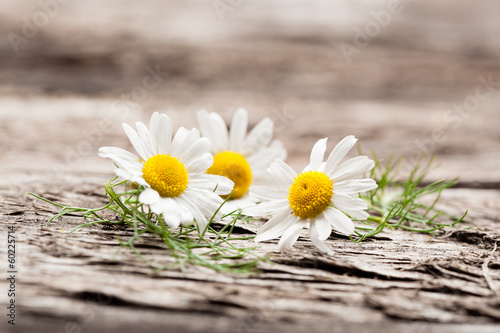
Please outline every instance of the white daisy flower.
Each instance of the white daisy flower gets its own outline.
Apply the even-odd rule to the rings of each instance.
[[[201,134],[212,142],[211,151],[214,155],[214,163],[206,172],[210,174],[225,176],[235,182],[234,193],[231,198],[223,207],[225,213],[231,212],[237,209],[242,209],[256,203],[255,199],[247,195],[250,186],[267,184],[270,180],[267,169],[275,159],[285,160],[287,154],[281,142],[277,140],[271,142],[274,124],[270,118],[265,118],[259,123],[247,134],[248,114],[245,109],[240,108],[234,113],[229,132],[223,118],[218,113],[210,113],[205,110],[200,110],[197,115]]]
[[[204,231],[210,219],[223,202],[219,195],[230,193],[234,185],[233,181],[221,176],[209,175],[205,172],[213,164],[213,155],[209,152],[210,144],[208,139],[200,137],[199,131],[195,129],[190,130],[180,127],[172,140],[172,123],[168,116],[154,112],[150,120],[149,129],[141,122],[136,123],[137,131],[128,125],[123,123],[124,129],[139,157],[130,152],[120,148],[110,147],[103,147],[99,149],[99,156],[112,159],[118,167],[115,171],[117,175],[147,187],[139,196],[139,202],[148,205],[155,214],[162,214],[164,221],[170,226],[175,228],[181,225],[190,225],[195,221],[200,231]]]
[[[351,218],[362,220],[368,219],[369,214],[365,211],[368,207],[367,203],[358,197],[358,193],[374,189],[378,186],[372,178],[355,179],[374,167],[374,162],[365,156],[355,157],[341,164],[339,163],[358,140],[353,136],[346,136],[333,150],[327,160],[323,162],[326,146],[327,138],[321,139],[314,145],[310,157],[310,163],[299,176],[285,163],[281,161],[274,162],[268,170],[276,184],[276,188],[260,187],[253,187],[251,193],[263,202],[245,211],[252,216],[269,216],[273,217],[258,231],[255,241],[259,242],[280,237],[279,246],[280,250],[291,248],[298,238],[303,228],[310,225],[309,234],[312,243],[323,252],[332,253],[323,241],[327,239],[332,232],[332,228],[341,233],[348,235],[354,233],[354,225]]]

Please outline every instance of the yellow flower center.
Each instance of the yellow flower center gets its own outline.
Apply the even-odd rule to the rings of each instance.
[[[230,199],[237,199],[242,197],[248,192],[252,179],[252,175],[250,166],[244,156],[234,152],[224,151],[214,156],[214,163],[207,171],[208,174],[220,175],[228,178],[234,182],[234,193]]]
[[[333,183],[328,176],[323,173],[316,171],[307,171],[309,172],[304,172],[294,178],[294,183],[290,186],[288,196],[289,204],[295,215],[303,219],[315,217],[324,211],[328,206],[331,200],[333,193]]]
[[[179,159],[169,155],[161,154],[149,158],[145,163],[143,167],[143,177],[146,182],[163,197],[176,197],[184,192],[188,183],[188,174],[186,169]]]

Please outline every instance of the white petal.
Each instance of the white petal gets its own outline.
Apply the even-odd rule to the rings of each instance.
[[[198,126],[202,136],[208,138],[211,143],[211,148],[213,152],[214,145],[215,140],[216,141],[215,135],[212,128],[211,123],[210,115],[208,111],[204,109],[197,111],[197,114]]]
[[[369,178],[364,179],[355,179],[345,180],[334,184],[334,192],[337,193],[346,195],[355,194],[368,191],[375,189],[378,186],[374,179]]]
[[[143,203],[144,204],[150,205],[159,201],[161,198],[158,192],[157,191],[150,188],[146,188],[139,196],[139,202]]]
[[[149,130],[151,137],[155,144],[155,148],[154,155],[156,155],[160,154],[159,150],[160,152],[159,146],[162,142],[160,141],[158,137],[161,133],[160,128],[159,130],[160,124],[160,116],[158,112],[154,112],[151,117],[150,119],[149,126]],[[163,149],[162,152],[163,154]]]
[[[260,242],[269,240],[277,238],[283,235],[288,230],[299,223],[297,217],[289,214],[286,209],[282,214],[279,214],[275,217],[267,222],[258,232],[256,237],[254,238],[255,242]],[[299,229],[302,230],[302,227]]]
[[[204,172],[212,165],[214,160],[212,154],[210,153],[207,153],[203,154],[197,158],[192,160],[189,164],[185,165],[185,166],[189,173],[200,173]]]
[[[289,208],[289,204],[288,199],[285,198],[284,200],[276,201],[265,202],[246,209],[245,212],[250,216],[258,217],[269,216],[275,215],[276,213],[285,209]]]
[[[237,203],[238,199],[236,200],[231,200],[227,201],[221,206],[220,210],[223,216],[231,214],[238,214],[239,211],[242,211],[242,209]],[[221,216],[220,222],[225,223],[227,223],[226,219],[222,219],[222,217]],[[244,214],[243,211],[242,214]]]
[[[190,199],[189,195],[185,195],[185,194],[188,190],[178,197],[177,196],[178,201],[182,202],[185,207],[189,210],[195,220],[199,232],[203,232],[206,228],[208,221],[207,219],[192,199]]]
[[[351,196],[335,193],[334,194],[331,201],[332,205],[342,211],[349,210],[364,210],[368,208],[368,205],[363,199],[350,197]]]
[[[216,182],[216,188],[214,192],[215,194],[220,195],[226,195],[230,194],[233,190],[234,186],[234,182],[226,177],[220,176],[212,175]]]
[[[188,165],[195,159],[206,153],[209,153],[210,147],[210,141],[206,138],[201,138],[197,140],[188,148],[188,150],[184,152],[181,152],[180,157],[181,162],[187,165]]]
[[[319,238],[321,240],[327,240],[330,235],[332,231],[332,227],[329,223],[324,217],[320,215],[321,216],[314,219],[313,220],[316,228],[318,232]]]
[[[247,160],[251,167],[252,174],[258,175],[260,173],[266,173],[269,166],[273,162],[277,159],[281,160],[285,160],[287,156],[286,150],[283,146],[282,142],[278,140],[274,140],[269,147],[261,149],[259,152],[247,158]]]
[[[311,221],[309,233],[311,241],[315,247],[316,247],[323,252],[330,254],[333,252],[324,244],[323,240],[324,240],[328,237],[324,238],[322,237],[321,232],[324,232],[324,230],[321,230],[321,219],[315,219]],[[331,228],[330,226],[330,230],[331,232]]]
[[[328,174],[332,180],[336,183],[338,183],[344,180],[356,178],[373,168],[376,163],[365,156],[358,156],[347,161],[342,164],[332,173]]]
[[[196,174],[194,175],[190,175],[189,182],[188,181],[189,187],[195,188],[199,190],[205,190],[213,192],[215,189],[215,193],[219,195],[225,195],[231,193],[234,187],[234,183],[229,179],[225,177],[216,175],[206,174]]]
[[[369,217],[369,214],[363,210],[368,208],[367,203],[363,200],[359,198],[353,198],[349,196],[335,193],[332,199],[332,204],[341,211],[348,215],[352,218],[363,221]]]
[[[237,210],[241,210],[243,215],[248,215],[245,211],[247,208],[255,206],[257,202],[254,198],[247,195],[246,195],[238,199],[235,199],[226,201],[222,207],[222,211],[223,215],[225,215],[233,212]]]
[[[154,140],[155,140],[157,149],[156,154],[165,154],[169,151],[172,138],[172,124],[171,120],[167,115],[163,114],[160,115],[157,111],[151,116],[149,127],[150,133]]]
[[[290,167],[284,162],[280,160],[276,160],[276,161],[272,163],[270,167],[268,168],[268,172],[276,183],[281,187],[288,189],[289,186],[293,184],[294,180],[297,175],[294,170]]]
[[[170,153],[172,156],[179,157],[183,154],[200,138],[200,134],[198,130],[194,129],[188,130],[182,127],[178,129],[178,130],[172,142]]]
[[[288,192],[287,190],[279,189],[272,189],[268,187],[262,186],[251,186],[249,190],[249,194],[257,199],[261,201],[284,200],[287,196]]]
[[[124,169],[120,168],[116,168],[114,171],[117,176],[123,178],[132,182],[135,182],[141,185],[145,186],[149,186],[143,178],[142,176],[138,176],[131,174]]]
[[[162,214],[164,210],[164,209],[168,207],[166,204],[164,199],[162,197],[159,201],[152,203],[149,205],[152,212],[156,214]]]
[[[189,130],[183,127],[179,127],[174,136],[171,143],[171,148],[170,152],[172,155],[174,150],[180,150],[179,148],[182,144],[187,136],[188,136]]]
[[[105,158],[109,158],[113,160],[120,168],[124,169],[127,173],[138,176],[142,174],[142,164],[137,156],[123,149],[114,147],[101,147],[99,150],[99,156]]]
[[[147,148],[142,140],[135,130],[127,124],[123,124],[122,127],[123,125],[124,130],[130,141],[133,146],[142,159],[142,160],[146,161],[152,156],[148,148]]]
[[[184,192],[185,196],[184,197],[189,200],[192,204],[196,205],[206,218],[211,218],[219,208],[223,201],[220,196],[212,192],[203,190],[189,189]],[[216,214],[215,219],[220,219],[221,215],[220,209]]]
[[[214,154],[227,149],[228,143],[227,144],[228,139],[227,128],[225,123],[219,115],[215,113],[209,113],[205,110],[201,110],[197,112],[198,124],[201,132],[204,137],[208,138],[211,143],[211,150]]]
[[[144,146],[147,150],[148,151],[148,155],[153,156],[157,155],[156,150],[157,152],[156,143],[154,140],[151,136],[148,129],[147,128],[142,122],[137,122],[136,125],[139,136],[144,144]]]
[[[285,250],[286,249],[292,248],[294,244],[297,240],[299,236],[305,225],[305,223],[301,220],[297,220],[297,221],[291,224],[283,234],[278,244],[279,247],[281,251]]]
[[[219,151],[223,150],[227,150],[228,146],[228,130],[226,124],[223,119],[219,114],[213,112],[210,114],[212,129],[214,131],[216,143],[214,148],[215,148]]]
[[[192,225],[194,223],[194,219],[193,215],[189,209],[189,207],[181,207],[181,213],[180,215],[181,225],[186,226]]]
[[[284,193],[288,193],[290,184],[289,186],[285,187],[282,186],[276,182],[266,170],[266,173],[252,174],[252,181],[251,186],[266,187],[267,187],[274,190],[280,190],[286,192]]]
[[[184,192],[189,198],[194,203],[198,205],[202,211],[205,211],[205,216],[210,218],[218,207],[219,207],[223,200],[215,193],[211,191],[202,190],[194,188],[190,188]]]
[[[347,214],[352,218],[360,221],[364,221],[367,220],[370,215],[370,214],[363,210],[347,210],[343,212]]]
[[[317,170],[323,162],[324,154],[326,150],[327,137],[322,139],[318,140],[314,146],[313,146],[310,157],[310,169],[313,170]]]
[[[180,157],[184,154],[189,151],[192,146],[194,146],[197,141],[200,140],[200,131],[199,131],[195,128],[194,128],[189,131],[186,134],[175,151],[172,143],[171,155],[174,156]],[[202,141],[206,140],[207,139],[203,139]]]
[[[178,228],[180,225],[180,217],[178,212],[174,212],[171,210],[163,212],[163,218],[166,224],[171,227],[174,228]]]
[[[255,241],[258,242],[276,238],[280,237],[284,232],[296,219],[296,218],[292,213],[291,209],[284,209],[275,216],[269,220],[259,229],[255,238]]]
[[[354,225],[351,219],[343,213],[336,208],[328,207],[322,214],[330,224],[333,228],[341,233],[348,235],[352,234],[354,231]]]
[[[207,124],[209,121],[209,116],[210,116],[209,112],[205,109],[202,109],[197,112],[197,118],[199,125],[200,132],[201,132],[203,136],[206,136],[205,130],[203,129]]]
[[[163,200],[162,198],[163,204],[163,216],[165,223],[174,228],[175,228],[179,227],[180,223],[180,210],[178,206],[178,203],[176,202],[171,198],[164,198]]]
[[[269,118],[265,118],[251,130],[246,139],[241,150],[242,154],[246,156],[250,156],[258,152],[259,150],[268,145],[272,138],[273,134],[273,121]]]
[[[234,114],[233,116],[230,130],[229,149],[236,152],[240,151],[247,131],[248,121],[248,114],[246,110],[240,107]]]
[[[329,174],[333,172],[339,164],[340,162],[346,155],[355,144],[357,140],[354,136],[350,135],[341,140],[332,151],[327,160],[325,166],[325,174]]]

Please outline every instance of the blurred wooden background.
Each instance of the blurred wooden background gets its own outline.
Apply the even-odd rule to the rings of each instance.
[[[96,255],[106,262],[114,250],[112,238],[117,235],[109,233],[109,244],[101,241],[99,233],[80,233],[76,246],[67,245],[68,254],[57,246],[75,243],[62,237],[61,226],[42,227],[50,209],[27,197],[27,190],[57,197],[64,203],[95,205],[101,186],[112,174],[111,162],[97,157],[97,149],[104,145],[130,147],[119,124],[146,121],[154,111],[166,112],[174,121],[174,126],[196,127],[195,112],[201,108],[219,112],[229,121],[236,107],[247,107],[253,125],[266,115],[276,120],[276,135],[289,150],[288,162],[298,170],[306,164],[311,147],[321,137],[329,137],[329,149],[345,135],[355,134],[368,152],[373,147],[383,159],[393,152],[412,164],[420,154],[435,154],[443,166],[432,173],[432,179],[460,177],[459,188],[449,191],[444,206],[458,212],[469,208],[473,226],[481,228],[483,244],[460,242],[459,236],[447,240],[428,240],[424,235],[393,234],[393,241],[380,241],[384,249],[379,250],[390,259],[394,247],[407,241],[426,241],[453,247],[454,254],[469,251],[476,259],[452,265],[451,271],[468,265],[478,268],[498,239],[498,214],[500,213],[500,3],[493,0],[400,1],[399,7],[390,7],[388,1],[323,1],[270,0],[0,1],[0,201],[2,202],[1,225],[18,224],[23,243],[20,244],[21,292],[25,328],[40,321],[48,332],[68,330],[66,323],[76,323],[76,328],[90,331],[79,311],[73,311],[65,305],[84,306],[86,295],[107,295],[117,302],[95,305],[106,310],[98,311],[91,327],[104,327],[111,331],[120,325],[112,326],[122,311],[138,311],[157,327],[163,325],[162,314],[183,328],[176,318],[200,318],[200,323],[213,323],[216,317],[223,323],[220,329],[230,331],[233,324],[248,319],[243,313],[266,308],[259,302],[253,305],[232,301],[208,316],[201,314],[215,302],[207,292],[206,298],[195,300],[205,304],[189,316],[190,302],[181,311],[150,299],[147,305],[119,296],[128,292],[124,286],[102,290],[100,282],[78,281],[82,269],[89,270],[89,276],[107,273],[108,266],[95,260]],[[355,318],[346,315],[334,318],[340,330],[362,331],[366,322],[376,322],[380,330],[395,332],[404,327],[414,331],[433,331],[429,322],[486,324],[500,321],[498,290],[475,292],[475,301],[458,301],[442,313],[458,313],[465,318],[425,313],[426,301],[414,301],[420,306],[398,317],[383,297],[355,304],[340,291],[331,293],[327,302],[310,290],[313,285],[296,277],[313,274],[322,268],[311,267],[312,272],[290,272],[285,264],[298,259],[285,255],[280,269],[298,290],[312,297],[313,306],[345,307],[347,313],[356,307],[360,315]],[[279,315],[267,317],[257,329],[293,327],[294,319],[305,327],[314,323],[318,329],[332,329],[331,313],[312,310],[312,317],[297,315],[297,306],[277,305]],[[197,292],[207,281],[221,279],[225,288],[234,283],[209,272],[205,280],[182,287],[186,293]],[[341,45],[355,46],[359,30],[372,35],[347,60]],[[160,293],[177,286],[178,273],[164,273]],[[279,286],[260,287],[261,299],[280,298]],[[363,298],[373,294],[370,277],[351,282],[369,288],[360,293]],[[492,254],[490,270],[499,284],[499,254]],[[136,276],[128,267],[134,256],[125,256],[118,269]],[[306,257],[313,252],[306,238],[301,239],[300,253]],[[154,287],[155,282],[144,274],[133,283]],[[344,255],[351,261],[355,245],[336,239],[349,249]],[[406,269],[417,266],[418,251],[413,253]],[[480,309],[464,304],[480,303],[486,296],[488,305]],[[93,250],[81,258],[81,244],[88,244]],[[416,292],[425,288],[421,286],[407,287]],[[421,320],[416,327],[405,320]],[[147,271],[135,262],[137,272]],[[411,300],[413,296],[403,293],[402,299]],[[389,290],[397,290],[396,286],[383,286]],[[78,220],[64,221],[75,226]]]

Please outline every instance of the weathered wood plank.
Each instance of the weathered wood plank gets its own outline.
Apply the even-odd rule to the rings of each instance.
[[[46,227],[42,226],[54,208],[23,195],[18,198],[19,206],[15,207],[12,201],[2,201],[2,229],[11,224],[18,226],[20,277],[20,323],[26,317],[25,325],[44,317],[41,323],[51,329],[63,330],[64,325],[74,325],[82,330],[111,324],[107,322],[131,311],[138,311],[145,316],[157,318],[161,313],[166,314],[165,319],[179,321],[199,318],[207,325],[217,318],[223,331],[235,326],[248,331],[277,327],[300,331],[303,326],[312,325],[319,330],[335,324],[353,332],[375,324],[395,330],[401,327],[397,320],[414,320],[449,324],[460,323],[486,324],[500,321],[499,301],[500,279],[500,255],[491,248],[500,240],[496,221],[488,217],[498,213],[498,207],[490,208],[487,200],[496,200],[499,192],[459,189],[450,191],[443,197],[443,206],[457,210],[467,204],[470,197],[476,198],[470,205],[473,229],[448,233],[436,237],[393,230],[384,234],[379,239],[358,244],[333,236],[327,242],[336,253],[331,258],[316,252],[306,236],[300,238],[295,250],[282,254],[276,253],[276,241],[264,242],[257,252],[261,254],[271,253],[274,264],[260,264],[260,273],[249,276],[233,276],[217,274],[208,269],[190,266],[187,276],[176,270],[160,272],[151,278],[148,267],[128,250],[123,250],[112,260],[118,245],[114,238],[126,238],[130,230],[114,227],[92,226],[67,235],[68,230],[80,223],[80,219],[71,216]],[[99,185],[85,185],[81,195],[53,185],[50,192],[63,202],[71,200],[73,204],[102,202],[103,198],[91,195],[99,191]],[[166,251],[158,240],[148,237],[140,250],[149,258],[167,262]],[[262,222],[255,225],[241,225],[244,235],[252,234]],[[489,261],[487,275],[492,284],[488,284],[482,264]],[[196,331],[196,324],[183,323],[188,330]],[[44,189],[50,184],[37,184],[35,188]],[[427,326],[408,326],[417,331]],[[443,326],[452,331],[456,326]],[[5,189],[0,195],[7,197]],[[66,184],[68,189],[76,184]]]

